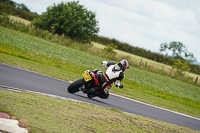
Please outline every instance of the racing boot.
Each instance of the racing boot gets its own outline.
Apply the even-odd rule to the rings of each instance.
[[[95,95],[90,92],[88,92],[87,97],[91,99],[95,97],[97,95]]]
[[[91,89],[88,93],[88,95],[87,93],[88,98],[92,98],[98,96],[99,96],[99,91],[95,90],[96,89]]]
[[[89,97],[87,98],[92,98],[97,96],[98,97],[102,99],[108,99],[109,95],[110,94],[104,95],[102,92],[98,91],[91,91],[89,92],[88,92],[87,96]]]

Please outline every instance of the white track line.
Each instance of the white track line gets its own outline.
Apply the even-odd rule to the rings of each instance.
[[[125,99],[135,102],[145,105],[156,108],[162,110],[174,113],[180,115],[194,119],[199,120],[200,122],[200,119],[195,117],[191,116],[181,113],[173,111],[159,107],[152,105],[139,101],[125,97],[115,94],[111,93],[112,95],[123,98],[124,99]]]
[[[21,91],[25,92],[38,94],[48,96],[55,98],[57,98],[65,100],[69,100],[77,102],[82,102],[97,106],[101,106],[99,105],[87,102],[82,101],[69,98],[63,97],[56,95],[50,94],[39,92],[34,91],[26,90],[21,89],[12,87],[0,85],[0,89],[1,88],[8,90],[15,91],[19,91],[17,92]],[[124,113],[131,114],[131,113],[124,112]]]
[[[21,89],[12,87],[0,85],[0,88],[7,89],[5,90],[19,91],[28,92],[32,93],[39,94],[52,97],[57,98],[68,100],[76,101],[76,102],[80,100],[77,100],[68,98],[55,95],[51,94],[50,94],[39,92],[34,91],[26,90]],[[80,102],[82,102],[81,100]]]

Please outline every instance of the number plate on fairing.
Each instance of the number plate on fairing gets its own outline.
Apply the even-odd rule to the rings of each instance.
[[[85,81],[87,82],[91,80],[92,80],[92,78],[90,74],[88,73],[90,72],[85,72],[87,73],[83,73],[82,75]]]

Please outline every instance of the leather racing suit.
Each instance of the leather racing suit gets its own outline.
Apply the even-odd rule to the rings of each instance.
[[[112,85],[114,81],[116,87],[118,87],[123,88],[123,84],[122,86],[121,82],[124,77],[125,76],[123,71],[120,69],[119,65],[114,62],[104,61],[101,63],[105,66],[108,66],[108,69],[104,72],[101,71],[97,69],[93,70],[93,71],[98,79],[100,83],[101,88],[100,89],[98,92],[92,92],[92,94],[101,97],[99,98],[103,98],[107,99],[109,96],[109,90],[111,87],[111,83]]]

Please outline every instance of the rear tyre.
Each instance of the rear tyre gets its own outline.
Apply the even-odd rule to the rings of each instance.
[[[67,91],[70,93],[75,93],[79,91],[79,87],[83,85],[84,83],[85,85],[85,80],[82,78],[72,83],[68,86]]]

